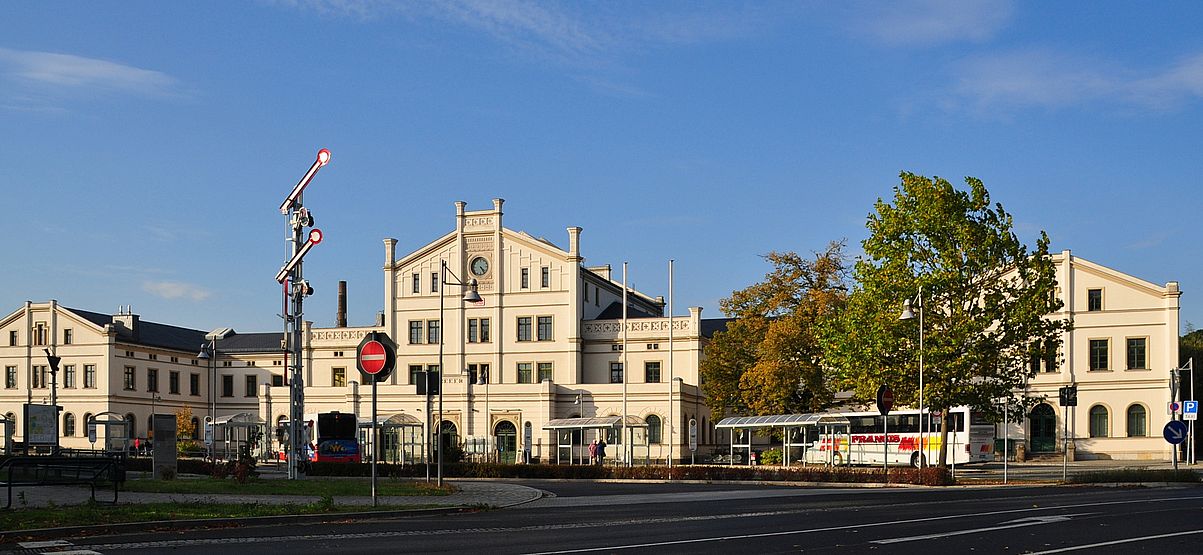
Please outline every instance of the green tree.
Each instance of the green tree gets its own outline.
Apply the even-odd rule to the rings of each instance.
[[[1062,306],[1055,294],[1055,268],[1048,253],[1048,237],[1043,232],[1031,252],[1014,234],[1012,216],[999,204],[991,204],[989,194],[980,180],[966,177],[967,190],[959,190],[947,181],[903,172],[892,203],[879,199],[868,219],[869,237],[862,242],[865,255],[856,262],[853,273],[856,285],[843,312],[821,323],[821,335],[827,362],[837,374],[841,385],[863,400],[872,399],[878,385],[890,384],[899,403],[918,407],[919,375],[918,320],[899,321],[905,299],[915,299],[921,287],[924,316],[924,403],[927,409],[943,411],[963,404],[993,413],[995,399],[1013,396],[1033,374],[1030,360],[1058,356],[1061,333],[1069,327],[1068,321],[1049,317]],[[946,462],[947,425],[944,433],[939,464]]]
[[[832,393],[824,376],[821,346],[814,332],[816,321],[840,309],[846,297],[846,266],[842,253],[843,243],[834,242],[812,259],[806,259],[794,253],[771,253],[765,257],[773,266],[764,281],[734,292],[731,297],[720,301],[720,308],[731,320],[724,332],[717,332],[705,348],[705,356],[700,366],[709,406],[717,414],[737,413],[757,415],[815,411],[830,405]]]
[[[196,430],[192,422],[193,414],[189,407],[184,407],[176,411],[175,415],[177,424],[177,453],[182,454],[195,449],[197,443],[194,439]]]

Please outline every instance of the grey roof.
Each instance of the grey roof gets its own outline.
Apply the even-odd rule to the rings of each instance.
[[[622,318],[622,302],[613,302],[608,306],[594,319],[601,320],[617,320]],[[645,312],[633,306],[628,306],[627,315],[628,319],[647,318],[658,318],[662,316]]]
[[[284,336],[282,331],[279,332],[251,333],[243,334],[233,333],[224,338],[217,341],[217,351],[224,353],[282,353],[281,343]]]
[[[736,319],[733,318],[714,318],[710,319],[701,319],[701,332],[704,337],[713,337],[714,333],[719,331],[726,332],[728,324]]]
[[[850,422],[843,415],[818,413],[820,414],[796,414],[741,417],[731,417],[725,418],[715,425],[716,428],[748,428],[782,426],[827,425],[846,425]]]
[[[127,342],[149,346],[192,352],[196,352],[201,344],[206,342],[204,338],[206,332],[198,330],[140,320],[138,321],[137,339],[123,335],[122,339]],[[99,326],[104,326],[113,323],[113,316],[76,309],[64,308]]]

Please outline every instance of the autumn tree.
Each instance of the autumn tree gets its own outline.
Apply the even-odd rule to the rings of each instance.
[[[774,266],[763,281],[736,292],[720,302],[720,309],[731,319],[725,331],[717,332],[706,346],[700,369],[709,406],[717,414],[781,414],[816,411],[829,405],[832,395],[823,370],[822,351],[813,327],[818,320],[840,309],[846,296],[846,266],[842,253],[842,243],[835,242],[809,260],[794,253],[770,253],[764,257]]]
[[[182,454],[195,448],[196,446],[195,436],[196,430],[193,421],[193,413],[189,407],[184,407],[176,411],[175,415],[177,427],[177,451]]]
[[[1013,398],[1034,372],[1029,362],[1033,357],[1056,358],[1068,321],[1051,317],[1062,305],[1055,293],[1055,269],[1048,251],[1049,239],[1043,232],[1031,251],[1014,234],[1012,216],[999,204],[992,204],[987,189],[979,179],[966,178],[964,191],[937,177],[930,178],[903,172],[892,203],[879,199],[867,223],[869,237],[862,242],[864,254],[855,264],[853,274],[856,285],[844,311],[820,325],[826,361],[837,374],[841,385],[863,400],[871,399],[878,385],[890,384],[899,403],[918,407],[920,361],[918,320],[899,320],[905,299],[922,300],[924,315],[924,408],[948,414],[947,409],[965,405],[990,411],[997,398]],[[940,459],[946,461],[947,429],[945,424]]]

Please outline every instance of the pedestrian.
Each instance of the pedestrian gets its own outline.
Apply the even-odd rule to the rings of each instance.
[[[596,437],[591,443],[588,448],[590,459],[589,464],[596,464],[597,458],[597,452],[598,442]]]
[[[606,455],[605,450],[606,444],[604,438],[602,438],[597,442],[596,453],[597,465],[604,465],[604,459]]]

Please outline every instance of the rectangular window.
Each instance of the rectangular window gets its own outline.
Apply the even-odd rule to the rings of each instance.
[[[412,273],[412,293],[417,294],[421,293],[420,284],[420,273]]]
[[[532,376],[531,369],[531,363],[517,363],[517,382],[526,384],[531,383]]]
[[[546,267],[541,267],[541,288],[550,288],[550,268],[545,266]]]
[[[529,268],[522,268],[520,275],[520,289],[529,289]]]
[[[346,387],[346,368],[332,368],[332,387]]]
[[[430,292],[437,293],[439,289],[439,275],[436,271],[436,273],[431,273],[431,283]]]
[[[73,342],[73,329],[64,329],[64,338],[63,345],[71,345]]]
[[[233,392],[234,388],[233,383],[233,375],[222,375],[222,397],[233,397],[234,393]]]
[[[1107,370],[1109,357],[1108,349],[1109,345],[1109,340],[1105,339],[1091,339],[1089,342],[1089,369],[1093,371],[1100,370]]]
[[[1147,369],[1147,338],[1127,338],[1127,369]]]
[[[257,397],[257,376],[252,374],[245,376],[245,397]]]
[[[420,365],[409,365],[409,379],[408,384],[413,385],[417,384],[422,377],[423,370],[423,366],[419,364]]]
[[[5,389],[13,389],[17,388],[17,366],[5,366]]]
[[[409,323],[409,344],[418,344],[422,343],[423,331],[423,321],[419,320],[411,320]]]
[[[594,299],[595,307],[600,306],[600,289],[597,287],[595,287],[594,292]]]
[[[49,384],[47,380],[48,376],[48,366],[34,366],[32,369],[32,388],[48,388]]]
[[[623,383],[623,367],[621,362],[610,362],[610,383]]]
[[[196,373],[190,373],[190,395],[195,396],[200,396],[200,375]]]
[[[76,388],[76,369],[75,365],[66,365],[64,368],[63,388]]]
[[[284,380],[282,375],[276,374],[272,374],[271,379],[272,387],[282,387],[284,384]]]
[[[96,366],[91,364],[86,364],[84,367],[84,388],[92,389],[96,388]]]
[[[553,364],[549,362],[541,362],[537,364],[538,378],[539,382],[546,380],[553,380]]]
[[[18,346],[18,338],[19,334],[18,331],[9,331],[9,346]]]
[[[589,300],[589,289],[588,284],[585,284],[583,288],[583,300],[586,304]]]
[[[645,383],[659,383],[661,380],[661,363],[658,361],[645,362]]]
[[[531,317],[517,317],[517,341],[531,341]]]
[[[158,369],[150,368],[147,372],[147,392],[158,392]]]
[[[136,388],[135,367],[131,366],[124,366],[123,383],[123,390],[135,390]]]
[[[47,330],[45,324],[40,323],[35,326],[34,340],[33,344],[41,346],[47,344],[46,337]]]
[[[470,382],[477,385],[482,385],[490,383],[491,378],[489,370],[489,364],[469,364],[468,366]]]
[[[1087,292],[1087,311],[1101,311],[1103,304],[1102,289],[1089,289]]]
[[[427,343],[432,344],[438,344],[440,340],[440,322],[437,320],[431,320],[427,322]]]
[[[169,374],[169,393],[178,395],[180,392],[180,373],[177,371],[170,371]]]
[[[479,321],[476,319],[468,319],[468,334],[467,341],[470,343],[475,343],[479,342]]]
[[[537,319],[537,337],[539,341],[549,341],[553,339],[553,335],[552,316],[539,316]]]
[[[490,319],[486,318],[482,318],[480,321],[480,342],[487,343],[491,341],[490,324]]]

